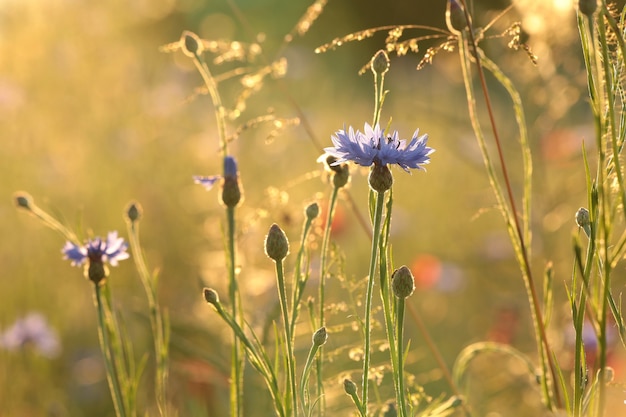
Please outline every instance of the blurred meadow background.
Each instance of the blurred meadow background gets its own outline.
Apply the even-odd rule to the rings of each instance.
[[[349,125],[359,128],[372,119],[373,89],[371,73],[357,73],[384,44],[385,32],[317,55],[314,49],[350,32],[383,25],[418,24],[444,29],[445,1],[330,1],[306,33],[284,40],[312,3],[302,0],[134,0],[109,2],[4,0],[0,2],[0,223],[0,332],[7,332],[17,320],[38,312],[54,332],[57,345],[44,353],[33,349],[0,348],[0,416],[114,416],[98,343],[92,293],[80,270],[61,258],[64,239],[13,205],[14,192],[23,191],[84,238],[117,230],[126,237],[124,210],[132,200],[142,204],[141,239],[150,268],[159,269],[160,301],[171,317],[171,400],[183,415],[227,416],[230,333],[200,295],[205,285],[227,294],[223,249],[223,212],[216,193],[193,183],[192,176],[219,174],[222,169],[214,111],[209,97],[199,92],[203,82],[192,63],[181,51],[164,52],[162,47],[178,40],[185,29],[204,39],[258,43],[260,53],[248,63],[258,69],[282,56],[284,67],[267,77],[227,126],[230,134],[257,117],[271,114],[277,121],[243,129],[230,146],[238,161],[245,200],[238,213],[238,275],[246,317],[259,328],[278,318],[273,266],[263,254],[263,239],[271,223],[278,223],[293,243],[298,241],[306,204],[317,200],[323,212],[330,190],[319,158],[334,132]],[[416,279],[416,293],[408,301],[420,315],[448,366],[466,345],[482,340],[502,341],[534,356],[535,345],[524,285],[491,190],[469,120],[458,54],[441,51],[422,70],[416,70],[427,48],[441,43],[443,38],[421,42],[419,52],[391,58],[382,124],[392,117],[394,127],[406,138],[417,128],[429,135],[429,146],[436,149],[426,173],[407,174],[394,168],[395,203],[391,235],[394,263],[409,265]],[[554,310],[548,334],[562,365],[572,353],[571,319],[565,289],[573,268],[572,235],[578,233],[573,214],[588,202],[581,146],[594,149],[593,128],[573,0],[518,0],[504,16],[507,0],[474,1],[475,26],[492,24],[480,46],[515,83],[523,97],[534,161],[533,264],[539,277],[549,261],[554,264]],[[351,166],[351,185],[340,196],[331,239],[342,254],[344,275],[328,282],[329,339],[324,348],[331,365],[326,373],[329,401],[338,415],[348,415],[352,405],[341,387],[342,378],[361,367],[352,350],[359,342],[351,323],[364,288],[370,244],[362,219],[367,219],[367,169]],[[478,416],[536,415],[541,403],[535,386],[515,361],[495,355],[476,362],[472,369]],[[114,269],[109,280],[137,353],[151,348],[145,297],[131,260]],[[412,341],[405,369],[430,397],[451,394],[414,321],[408,317],[405,336]],[[498,84],[488,79],[515,187],[521,184],[519,148],[509,98]],[[616,336],[610,362],[616,373],[608,401],[626,415],[626,356]],[[267,399],[251,368],[247,370],[245,403],[259,415],[273,415]],[[524,51],[511,51],[501,34],[515,21],[520,21],[538,62],[535,66]],[[218,85],[228,111],[234,111],[244,86],[237,78]],[[215,62],[209,52],[206,59],[217,77],[239,66],[235,62]],[[305,323],[295,345],[305,354],[311,331]],[[616,271],[613,283],[618,295],[626,282],[624,269]],[[150,393],[140,389],[140,399],[149,402]],[[314,231],[314,239],[321,239],[321,222]],[[143,381],[154,371],[149,360]],[[374,356],[374,364],[384,364],[385,356]]]

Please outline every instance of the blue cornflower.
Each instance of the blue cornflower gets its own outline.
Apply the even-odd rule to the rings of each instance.
[[[400,139],[397,130],[387,137],[378,124],[373,127],[366,123],[364,127],[364,132],[355,131],[351,126],[347,132],[343,129],[338,131],[331,137],[334,147],[329,147],[324,149],[326,153],[338,159],[330,165],[337,165],[347,161],[352,161],[363,166],[397,164],[407,172],[411,169],[425,169],[421,166],[430,163],[429,155],[435,150],[426,146],[428,135],[418,136],[419,129],[414,132],[412,139],[408,144],[406,140]]]
[[[240,203],[242,196],[242,191],[239,183],[237,163],[235,159],[231,156],[226,156],[223,161],[224,175],[204,176],[194,176],[194,182],[202,185],[209,191],[218,181],[222,180],[222,192],[219,200],[226,206],[232,208],[236,207]]]
[[[113,266],[117,266],[118,261],[129,258],[129,254],[125,251],[128,247],[123,238],[119,237],[117,232],[113,231],[108,233],[106,241],[99,237],[88,240],[85,245],[78,245],[72,242],[68,241],[63,248],[62,251],[65,256],[64,259],[69,259],[73,266],[82,266],[88,259],[90,263],[98,263],[102,264],[106,262]]]

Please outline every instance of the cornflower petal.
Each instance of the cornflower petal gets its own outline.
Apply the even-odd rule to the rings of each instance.
[[[223,177],[219,175],[215,175],[213,176],[193,176],[194,182],[194,183],[199,184],[205,187],[206,190],[211,190],[214,185],[214,184],[222,178]]]
[[[72,266],[79,266],[83,264],[87,258],[87,250],[85,247],[79,246],[73,243],[68,241],[63,248],[62,252],[64,255],[64,259],[67,259],[71,261]]]
[[[348,131],[344,129],[338,131],[330,137],[335,147],[324,148],[326,154],[334,156],[338,160],[331,165],[336,165],[348,161],[352,161],[363,166],[370,166],[375,163],[381,165],[397,164],[408,173],[412,169],[424,169],[421,165],[429,164],[430,160],[429,155],[435,150],[426,146],[428,135],[418,136],[419,130],[416,130],[410,143],[400,138],[398,132],[394,131],[387,137],[378,124],[374,126],[365,123],[363,133],[350,127]]]
[[[80,266],[88,260],[91,262],[98,262],[102,263],[107,262],[112,266],[117,266],[119,260],[128,259],[130,255],[126,252],[128,245],[123,238],[119,237],[117,231],[108,232],[107,240],[105,241],[99,237],[88,240],[85,245],[81,246],[68,241],[63,248],[64,259],[69,259],[73,266]]]

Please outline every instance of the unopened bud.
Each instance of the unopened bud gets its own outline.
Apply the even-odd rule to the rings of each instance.
[[[372,71],[377,75],[382,76],[388,71],[390,66],[390,62],[389,58],[387,54],[384,50],[379,50],[372,59],[371,66]]]
[[[287,255],[289,251],[289,245],[288,240],[285,234],[282,230],[277,224],[273,224],[270,228],[265,240],[265,252],[267,256],[275,261],[282,261]]]
[[[17,207],[22,208],[28,210],[32,210],[32,198],[29,194],[22,192],[15,194],[14,200]]]
[[[340,188],[345,186],[348,182],[350,178],[349,168],[347,164],[341,164],[336,166],[334,171],[335,173],[333,177],[333,186],[336,188]]]
[[[369,177],[369,184],[372,190],[382,193],[390,189],[393,183],[393,177],[391,172],[386,164],[382,164],[375,162],[370,172]]]
[[[458,36],[468,27],[467,22],[464,10],[458,0],[448,0],[445,14],[446,22],[449,31]]]
[[[141,218],[143,211],[141,205],[137,202],[131,202],[128,207],[126,211],[126,215],[128,220],[132,223],[136,222],[137,221]]]
[[[391,278],[392,290],[395,296],[402,299],[408,298],[413,292],[415,288],[414,279],[413,275],[410,269],[406,266],[402,266],[394,271]]]
[[[597,5],[597,0],[579,0],[579,9],[581,13],[589,17],[593,15],[597,8],[598,4]]]
[[[312,220],[316,218],[319,214],[319,205],[315,202],[308,205],[305,210],[305,214],[308,220]]]
[[[326,343],[328,336],[327,332],[325,327],[322,327],[316,331],[313,335],[312,340],[314,345],[318,347],[321,346]]]
[[[184,31],[181,37],[181,41],[183,53],[188,56],[192,58],[199,55],[203,52],[203,45],[199,37],[195,33],[188,31]]]
[[[215,305],[219,304],[219,298],[218,293],[214,290],[210,288],[204,288],[203,293],[204,298],[206,302],[210,304]]]
[[[355,383],[351,380],[347,378],[343,381],[344,390],[348,395],[352,396],[356,396],[357,394],[357,387]]]

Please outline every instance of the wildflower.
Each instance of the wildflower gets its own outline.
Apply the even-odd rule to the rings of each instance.
[[[378,124],[373,127],[366,123],[363,133],[350,127],[348,131],[342,130],[337,131],[331,138],[335,146],[324,149],[327,154],[334,156],[338,159],[329,165],[334,166],[347,161],[352,161],[363,166],[397,164],[408,173],[410,169],[425,169],[421,166],[430,163],[429,155],[435,150],[426,146],[428,135],[418,136],[419,130],[415,131],[411,141],[407,144],[406,140],[400,139],[397,131],[386,137]]]
[[[0,335],[0,346],[10,351],[32,347],[45,357],[51,358],[58,355],[60,348],[58,337],[55,331],[49,327],[44,316],[39,313],[33,312],[18,320],[9,328]]]
[[[236,160],[231,156],[226,156],[224,159],[224,175],[204,176],[194,176],[194,182],[203,186],[208,190],[212,189],[216,182],[223,180],[222,187],[221,202],[228,207],[236,207],[241,200],[241,192],[238,175],[238,170]]]
[[[86,276],[92,281],[97,284],[109,275],[105,263],[109,263],[112,266],[117,266],[118,261],[126,259],[130,256],[126,251],[128,246],[124,239],[119,237],[116,231],[108,233],[106,241],[99,237],[88,240],[85,245],[78,245],[68,240],[62,250],[65,256],[64,259],[68,259],[72,262],[72,266],[82,266],[87,260]]]

